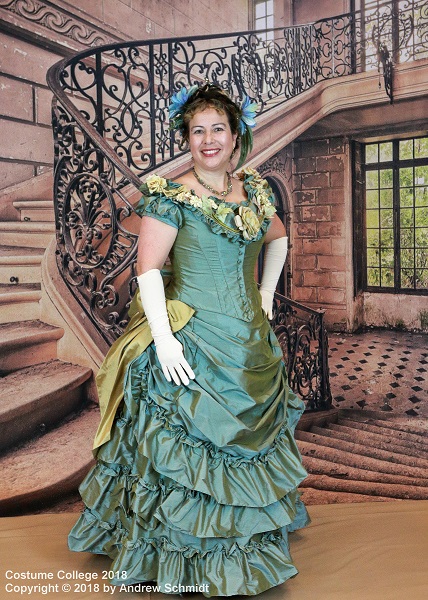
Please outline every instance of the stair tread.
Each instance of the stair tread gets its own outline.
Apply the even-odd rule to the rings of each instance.
[[[365,494],[360,494],[356,493],[324,490],[308,487],[301,489],[303,502],[307,506],[323,504],[357,503],[368,502],[377,502],[394,501],[399,502],[398,499],[381,496],[376,496]]]
[[[383,411],[370,409],[341,408],[338,413],[339,417],[342,417],[359,422],[364,422],[368,420],[373,420],[388,426],[407,426],[423,428],[428,433],[428,429],[426,421],[423,417],[407,416],[402,415],[387,413]]]
[[[363,424],[375,426],[383,430],[387,430],[391,433],[396,432],[408,433],[428,437],[428,427],[412,422],[412,419],[404,419],[385,420],[375,419],[368,417],[352,415],[348,416],[345,414],[340,416],[357,424]]]
[[[27,291],[38,290],[40,289],[40,285],[36,283],[29,283],[25,284],[0,284],[0,293],[2,292],[21,291]]]
[[[41,248],[21,247],[2,245],[0,245],[0,257],[13,257],[20,256],[25,257],[30,256],[39,257],[43,257],[45,250]]]
[[[349,478],[349,479],[337,478],[325,474],[317,475],[310,474],[301,485],[302,491],[306,487],[329,491],[347,492],[384,497],[390,500],[408,499],[417,500],[428,500],[428,493],[426,488],[394,483],[388,483],[376,481],[363,481],[356,479]]]
[[[334,449],[345,452],[351,452],[355,455],[358,455],[398,464],[405,464],[408,466],[414,466],[415,456],[410,456],[400,452],[399,450],[385,450],[378,447],[370,446],[366,445],[363,439],[347,440],[340,440],[323,434],[322,428],[316,428],[316,430],[313,429],[309,432],[304,432],[296,431],[296,440],[305,441],[316,444],[319,447],[324,447]],[[418,466],[428,469],[428,460],[424,458],[418,457]]]
[[[4,348],[11,349],[19,345],[23,342],[28,345],[28,342],[34,343],[38,341],[45,341],[49,340],[60,339],[64,333],[64,329],[36,320],[34,321],[25,321],[10,323],[0,324],[0,350]]]
[[[18,302],[30,300],[40,300],[41,296],[41,283],[29,283],[27,284],[0,284],[0,304],[3,304],[11,302]]]
[[[0,221],[0,231],[16,231],[42,233],[51,232],[55,232],[55,223],[48,222],[44,221]]]
[[[91,369],[56,360],[20,369],[1,378],[0,383],[0,419],[12,411],[18,411],[51,395],[53,396],[60,390],[73,389],[88,379],[92,373]]]
[[[307,487],[337,493],[347,493],[366,494],[394,499],[411,498],[415,499],[428,498],[428,455],[420,451],[426,447],[426,421],[394,418],[376,419],[364,422],[367,418],[374,419],[365,414],[358,414],[354,420],[349,414],[345,420],[341,411],[338,421],[314,426],[314,431],[297,430],[296,437],[309,477],[302,484],[303,490]],[[346,430],[347,439],[329,437],[332,427],[335,432],[338,426],[340,435]],[[394,448],[387,448],[386,441],[392,441]],[[408,441],[402,452],[399,443],[403,444]],[[339,426],[340,422],[346,422],[346,426]],[[367,426],[374,432],[366,431]],[[364,439],[369,434],[370,440]]]
[[[65,483],[69,488],[75,480],[79,480],[83,477],[82,472],[88,469],[93,462],[92,453],[92,443],[99,420],[99,411],[96,405],[89,407],[73,418],[63,423],[55,429],[36,439],[32,440],[6,454],[0,458],[0,466],[2,473],[2,483],[0,495],[0,506],[4,503],[9,504],[18,502],[24,498],[29,502],[33,498],[40,498],[45,490],[47,496],[59,495]]]
[[[428,440],[425,433],[415,433],[397,429],[392,430],[385,426],[376,425],[359,421],[352,421],[348,419],[338,418],[338,425],[343,425],[356,430],[364,430],[386,437],[394,435],[396,439],[412,441],[428,446]]]
[[[13,204],[15,208],[52,208],[53,211],[53,201],[45,200],[21,200],[17,201],[14,201]]]
[[[420,446],[415,445],[414,442],[409,443],[402,439],[397,442],[390,437],[382,436],[349,428],[341,427],[335,424],[329,424],[328,428],[324,427],[312,427],[310,431],[314,433],[318,433],[324,437],[331,439],[340,440],[364,445],[367,448],[376,448],[387,451],[396,452],[409,456],[414,456],[414,452],[416,448],[421,453],[428,458],[428,452],[423,453]]]
[[[29,267],[40,267],[43,258],[43,254],[35,255],[14,254],[16,255],[9,254],[11,255],[1,256],[0,254],[0,266],[4,268],[15,269]]]

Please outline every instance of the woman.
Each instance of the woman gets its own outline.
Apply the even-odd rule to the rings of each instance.
[[[97,464],[80,487],[87,508],[69,535],[70,549],[108,554],[112,559],[113,583],[119,585],[155,580],[164,592],[201,591],[206,596],[254,595],[281,583],[297,573],[289,555],[287,533],[309,522],[296,488],[306,475],[292,434],[304,405],[288,388],[281,350],[267,319],[272,315],[273,294],[286,257],[287,243],[284,227],[275,213],[273,195],[266,181],[250,168],[237,179],[228,173],[229,162],[241,143],[240,165],[251,147],[252,106],[246,101],[241,108],[214,84],[180,90],[170,106],[171,121],[189,144],[194,163],[192,171],[173,182],[151,175],[142,189],[144,195],[137,209],[142,215],[138,257],[139,289],[131,305],[129,327],[112,347],[97,377],[102,418],[95,442]],[[259,293],[254,277],[255,264],[264,241],[266,245],[264,272]],[[160,272],[169,254],[173,276],[165,283]]]

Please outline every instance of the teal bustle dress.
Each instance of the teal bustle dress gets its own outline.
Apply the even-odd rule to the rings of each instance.
[[[298,573],[290,558],[288,533],[309,524],[309,517],[296,489],[306,476],[293,433],[305,405],[289,388],[281,348],[261,307],[261,299],[254,277],[255,266],[273,211],[274,198],[267,182],[250,168],[241,174],[248,197],[242,204],[224,203],[213,197],[199,197],[185,187],[154,175],[147,180],[137,211],[178,229],[171,255],[171,277],[165,289],[171,325],[196,376],[186,387],[165,381],[137,292],[131,304],[129,327],[110,350],[97,377],[102,419],[94,445],[97,463],[81,484],[80,492],[86,507],[69,535],[69,549],[107,555],[113,560],[110,570],[116,574],[110,582],[119,586],[153,581],[167,594],[172,586],[199,586],[204,596],[255,595],[280,584]]]

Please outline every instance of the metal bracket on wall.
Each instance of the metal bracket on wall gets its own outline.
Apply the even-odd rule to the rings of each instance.
[[[379,42],[377,48],[377,57],[379,68],[379,74],[380,72],[380,65],[382,65],[382,69],[385,89],[386,93],[390,100],[391,105],[393,102],[393,64],[392,60],[391,55],[386,45]],[[379,85],[380,88],[380,82]]]

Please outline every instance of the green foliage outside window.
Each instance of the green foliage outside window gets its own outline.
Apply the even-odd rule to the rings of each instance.
[[[397,290],[428,290],[428,137],[369,144],[365,145],[365,208],[367,283],[368,287],[393,288]]]

